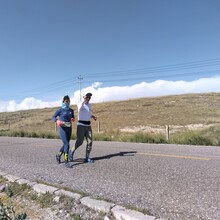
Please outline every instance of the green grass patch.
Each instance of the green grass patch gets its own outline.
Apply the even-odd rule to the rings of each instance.
[[[170,140],[170,143],[176,144],[193,145],[198,145],[211,146],[215,144],[210,140],[210,138],[209,137],[205,137],[201,132],[195,131],[189,131],[184,133],[178,134],[174,134]]]
[[[51,132],[40,132],[42,131],[37,132],[20,130],[14,130],[12,131],[0,131],[0,136],[18,137],[22,137],[37,138],[55,139],[59,138],[59,135],[55,133]]]
[[[36,201],[40,204],[41,208],[50,207],[54,205],[55,203],[53,200],[53,195],[48,192],[44,193],[46,194],[40,194],[37,199],[38,200],[34,200]]]
[[[164,136],[157,134],[149,134],[141,132],[137,132],[128,139],[130,141],[128,142],[144,143],[157,143],[155,144],[162,143],[166,143],[167,141],[165,140],[165,136]]]
[[[119,130],[113,131],[108,131],[105,133],[94,133],[93,137],[94,141],[113,141],[124,142],[143,143],[166,144],[164,143],[174,144],[193,145],[216,146],[220,146],[220,135],[219,137],[220,130],[220,126],[212,126],[212,127],[204,129],[193,131],[188,131],[172,133],[170,137],[169,141],[167,141],[165,135],[162,134],[148,133],[143,132],[127,133],[120,132]],[[0,132],[0,135],[6,136],[21,137],[39,138],[54,139],[59,139],[58,134],[54,133],[41,133],[21,131],[9,131],[5,133]],[[75,141],[75,135],[72,135],[71,139]]]

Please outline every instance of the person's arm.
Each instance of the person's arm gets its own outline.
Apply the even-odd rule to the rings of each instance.
[[[52,119],[55,123],[56,122],[57,125],[60,126],[64,123],[63,122],[56,118],[59,116],[60,116],[60,114],[61,110],[59,108],[54,114],[52,117]]]
[[[71,110],[72,114],[72,116],[70,120],[70,122],[74,122],[75,121],[74,110]]]
[[[91,114],[91,118],[93,118],[96,122],[97,118],[96,116],[92,114],[92,105],[91,105],[89,110]]]
[[[60,114],[60,109],[58,109],[54,114],[52,117],[52,119],[55,123],[57,120],[57,118]]]

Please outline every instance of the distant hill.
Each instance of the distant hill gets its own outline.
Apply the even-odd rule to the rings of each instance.
[[[205,94],[197,94],[177,95],[158,97],[151,97],[121,101],[97,103],[93,103],[93,113],[98,117],[98,121],[92,123],[94,133],[98,133],[98,125],[101,132],[105,132],[119,130],[126,132],[137,131],[152,131],[163,128],[167,125],[171,125],[176,128],[186,127],[197,128],[205,127],[214,124],[220,124],[220,93],[207,93]],[[0,113],[0,131],[6,130],[10,128],[10,130],[20,130],[34,132],[55,132],[55,126],[51,118],[57,108],[50,108],[10,112]],[[77,116],[77,109],[75,105],[71,106],[75,111],[75,115]],[[75,121],[73,128],[74,130],[76,127],[76,123]]]

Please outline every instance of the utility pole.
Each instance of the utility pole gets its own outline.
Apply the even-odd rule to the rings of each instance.
[[[80,74],[78,77],[79,82],[79,86],[80,94],[79,92],[80,98],[80,102],[81,100],[81,86],[82,82],[80,82],[84,79],[83,78]]]

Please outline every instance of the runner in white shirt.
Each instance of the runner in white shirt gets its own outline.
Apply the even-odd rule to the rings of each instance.
[[[86,151],[86,155],[85,162],[90,163],[95,162],[89,157],[92,149],[92,145],[93,139],[92,132],[91,123],[90,119],[92,118],[95,120],[98,118],[92,114],[92,106],[89,102],[91,98],[92,94],[91,93],[87,93],[84,97],[83,95],[84,101],[77,104],[78,110],[78,120],[77,125],[76,140],[75,144],[72,148],[69,153],[69,161],[73,161],[73,156],[77,148],[83,144],[84,138],[85,137],[87,142]]]

